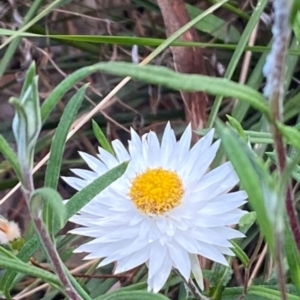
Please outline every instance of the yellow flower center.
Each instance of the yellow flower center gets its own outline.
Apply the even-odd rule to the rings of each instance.
[[[184,190],[182,182],[178,175],[175,172],[158,168],[153,169],[148,169],[143,173],[137,176],[133,179],[132,184],[129,194],[131,199],[134,203],[137,208],[142,212],[148,214],[152,214],[159,215],[164,213],[170,210],[179,205],[184,194]]]

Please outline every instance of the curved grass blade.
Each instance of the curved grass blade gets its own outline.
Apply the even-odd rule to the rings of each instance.
[[[85,85],[78,90],[70,100],[67,105],[63,113],[57,128],[51,145],[50,156],[45,175],[45,187],[49,187],[55,189],[57,188],[60,172],[63,154],[68,133],[71,126],[80,107],[86,91],[88,85]],[[45,223],[49,230],[50,235],[53,231],[53,210],[49,204],[45,202],[44,215],[44,219]]]
[[[240,180],[241,185],[248,195],[250,203],[256,213],[258,223],[263,234],[268,244],[271,254],[274,250],[275,243],[274,238],[273,227],[269,219],[265,201],[265,189],[267,189],[269,182],[269,176],[257,160],[254,154],[245,142],[238,137],[237,133],[227,127],[221,123],[217,123],[217,128],[220,135],[224,151],[231,162]]]
[[[0,152],[8,162],[16,174],[20,182],[22,182],[22,177],[20,165],[18,160],[17,156],[13,150],[2,135],[0,135]]]
[[[30,264],[25,263],[18,259],[13,259],[6,257],[4,258],[6,259],[1,259],[0,262],[0,267],[9,270],[14,273],[18,272],[32,276],[43,280],[62,292],[61,284],[55,275],[49,272],[37,267],[29,265]],[[1,289],[4,293],[9,300],[10,296],[8,290],[5,290]]]
[[[245,28],[241,37],[237,45],[237,47],[233,54],[229,64],[224,75],[225,78],[231,79],[232,76],[240,60],[245,48],[248,41],[255,27],[259,23],[259,19],[265,8],[268,3],[268,0],[259,0],[257,3],[256,8],[253,13]],[[208,127],[212,127],[215,121],[220,107],[222,102],[222,95],[220,95],[213,101],[213,106],[210,113],[208,121]]]

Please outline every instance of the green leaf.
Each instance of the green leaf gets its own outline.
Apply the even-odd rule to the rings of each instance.
[[[10,242],[9,246],[10,244],[11,249],[18,252],[23,246],[25,243],[25,239],[23,237],[19,237],[21,238],[16,239],[11,242]]]
[[[232,241],[231,242],[234,247],[233,249],[232,247],[232,250],[235,254],[240,260],[245,267],[247,267],[250,261],[247,255],[243,250],[236,242]]]
[[[0,246],[0,256],[4,256],[5,258],[14,259],[18,261],[20,260],[10,251],[6,249],[2,246]]]
[[[252,285],[248,290],[247,293],[243,299],[248,300],[280,300],[282,299],[281,294],[278,290],[273,289],[263,286],[256,286]],[[243,287],[235,287],[231,288],[226,288],[223,293],[222,300],[235,300],[240,296],[243,294]],[[299,300],[299,297],[291,294],[286,294],[288,300]]]
[[[55,189],[57,188],[60,172],[63,154],[68,133],[71,126],[80,107],[86,91],[88,85],[85,85],[78,90],[73,96],[68,103],[64,110],[57,128],[51,145],[50,156],[45,175],[45,187],[49,187]],[[53,231],[53,213],[49,203],[45,203],[44,214],[44,220],[47,226],[50,233],[54,232]]]
[[[297,23],[298,21],[299,23],[300,14],[299,12],[300,8],[300,1],[298,0],[292,0],[293,2],[291,10],[290,19],[290,24],[293,26],[296,21]],[[298,26],[299,26],[299,24],[298,22]],[[298,37],[297,37],[298,39],[300,38]]]
[[[297,163],[296,165],[297,160],[287,157],[287,161],[288,163],[283,175],[288,176],[291,172],[291,176],[297,181],[300,182],[300,167]],[[271,161],[275,163],[276,163],[276,157],[275,153],[271,152],[266,152],[266,154]],[[286,177],[285,180],[286,182]]]
[[[210,14],[205,18],[195,25],[196,29],[202,32],[208,33],[214,37],[219,39],[223,41],[231,43],[238,42],[240,38],[240,34],[238,30],[233,26],[228,26],[227,22],[221,19],[213,14]],[[186,3],[186,7],[189,14],[192,19],[196,17],[203,12],[203,11],[195,6],[190,5]]]
[[[24,261],[28,261],[31,257],[40,247],[40,246],[39,240],[36,235],[34,235],[21,249],[17,256],[20,260]],[[17,275],[17,272],[12,270],[13,269],[8,269],[5,273],[0,282],[0,290],[1,290],[5,293],[6,297],[8,297],[10,289],[11,289],[14,280]]]
[[[41,128],[41,120],[38,89],[38,78],[35,74],[35,63],[33,62],[27,72],[25,80],[22,89],[20,100],[14,97],[10,98],[10,103],[14,105],[16,111],[12,125],[13,132],[17,145],[18,155],[18,159],[21,166],[21,171],[26,173],[31,171],[33,164],[33,158],[34,150]]]
[[[148,46],[153,47],[158,46],[167,41],[169,39],[163,40],[165,39],[143,37],[123,36],[79,35],[62,35],[54,33],[48,34],[46,33],[44,28],[34,24],[29,30],[31,32],[23,32],[19,33],[19,37],[39,37],[56,40],[63,44],[65,44],[95,55],[99,54],[99,48],[92,44],[103,44],[124,45],[131,46],[135,45],[142,46]],[[171,41],[169,45],[174,46],[194,47],[218,49],[232,51],[239,47],[235,44],[213,43],[194,42],[178,41],[176,38],[175,41]],[[266,53],[270,51],[270,46],[245,46],[241,51],[249,51],[259,53]],[[14,34],[15,30],[0,28],[0,35],[5,35],[10,36]],[[288,54],[295,56],[300,56],[300,50],[296,49],[288,49]]]
[[[244,132],[248,141],[252,142],[250,143],[267,144],[273,144],[273,139],[270,133],[264,132],[249,131],[245,130]],[[204,135],[211,129],[203,129],[199,130],[196,130],[195,132],[200,135]],[[215,132],[214,136],[216,139],[220,137],[219,136],[217,132]]]
[[[50,156],[45,175],[45,186],[55,189],[57,188],[59,178],[62,159],[63,154],[68,133],[78,111],[80,107],[88,86],[88,84],[82,87],[75,93],[66,106],[62,115],[51,144]]]
[[[17,156],[13,150],[9,145],[5,139],[1,134],[0,137],[0,151],[4,157],[8,162],[16,174],[20,182],[22,182],[23,181],[21,171],[19,162]]]
[[[242,138],[246,140],[247,138],[246,134],[245,134],[243,129],[239,121],[238,122],[235,118],[228,115],[225,116],[229,119],[228,120],[232,127],[236,129],[238,133]]]
[[[51,273],[40,268],[35,267],[23,262],[22,261],[18,259],[14,259],[7,257],[5,259],[1,259],[0,262],[0,267],[3,268],[14,271],[14,272],[18,272],[32,276],[43,280],[53,286],[57,289],[61,291],[63,291],[63,290],[59,281],[55,275]]]
[[[273,226],[269,220],[270,212],[266,209],[271,210],[266,203],[265,196],[267,192],[269,183],[271,179],[267,172],[260,163],[255,155],[245,142],[239,138],[235,132],[218,122],[217,125],[217,129],[220,135],[224,151],[231,162],[239,178],[243,189],[247,192],[250,203],[257,215],[257,220],[268,244],[271,251],[274,251],[274,239]]]
[[[224,97],[233,97],[244,101],[258,110],[267,115],[268,115],[268,106],[263,96],[255,90],[247,86],[241,85],[227,79],[218,78],[214,78],[207,76],[200,75],[180,74],[167,68],[159,66],[139,66],[134,64],[123,62],[110,62],[106,63],[100,63],[80,69],[71,74],[66,78],[57,86],[54,89],[47,99],[43,103],[41,109],[42,119],[44,122],[64,94],[70,89],[79,81],[96,72],[100,72],[100,71],[121,76],[127,76],[153,84],[165,86],[175,90],[190,91],[202,91],[209,94],[216,95],[220,95]]]
[[[103,132],[97,123],[93,120],[92,121],[92,126],[94,134],[102,148],[103,148],[107,151],[112,154],[114,154],[114,151],[110,143],[107,139]]]
[[[221,300],[224,289],[232,277],[233,272],[232,268],[222,265],[218,264],[214,264],[212,269],[212,273],[210,277],[210,282],[209,297],[212,299],[217,300]]]
[[[151,65],[143,66],[139,66],[131,63],[121,62],[109,62],[107,63],[102,63],[98,64],[98,70],[107,73],[122,76],[130,76],[131,78],[141,80],[148,83],[164,86],[175,90],[192,92],[197,91],[201,91],[213,95],[219,95],[225,97],[234,97],[246,102],[268,116],[268,106],[263,96],[253,89],[243,85],[241,85],[229,80],[221,78],[216,78],[200,75],[181,74],[169,69],[165,67]]]
[[[125,171],[128,164],[124,163],[112,169],[103,175],[98,178],[89,185],[76,194],[70,199],[66,205],[67,216],[66,217],[65,222],[71,217],[75,214],[85,205],[104,189],[121,176]],[[17,256],[17,257],[23,261],[28,261],[33,254],[40,248],[40,244],[38,239],[36,235],[32,236],[21,249]],[[7,271],[1,279],[0,284],[0,289],[4,291],[8,294],[10,290],[17,273],[13,271]],[[54,235],[62,228],[58,224],[54,224]]]
[[[63,200],[57,191],[51,188],[45,187],[37,189],[31,194],[30,202],[30,206],[33,217],[34,215],[37,219],[43,210],[46,203],[47,204],[51,207],[51,208],[55,216],[55,224],[57,224],[58,228],[62,228],[64,226],[66,219],[66,208],[64,204],[63,205]]]
[[[300,132],[295,128],[289,126],[283,125],[284,124],[278,122],[277,124],[278,128],[286,140],[288,144],[292,145],[293,146],[299,151],[300,151]]]
[[[170,299],[161,294],[155,294],[144,291],[122,291],[122,289],[119,291],[113,292],[106,295],[103,295],[94,299],[95,300],[142,300],[140,299],[147,300],[166,300]]]
[[[223,292],[229,281],[231,280],[233,272],[232,269],[218,264],[214,264],[210,278],[210,284],[211,286],[209,292],[209,296],[213,299],[218,300],[223,299]],[[255,211],[247,214],[242,217],[239,223],[239,230],[245,234],[251,226],[256,219]],[[241,241],[240,239],[236,241],[231,241],[233,246],[232,250],[235,254],[241,261],[246,268],[249,263],[249,259],[247,255],[240,246]],[[233,258],[228,256],[228,264],[231,265]]]
[[[285,253],[289,267],[289,273],[291,277],[293,284],[296,286],[299,297],[300,295],[300,256],[299,251],[295,242],[294,238],[287,220],[286,221],[284,240],[284,247]]]
[[[142,290],[146,290],[148,285],[146,281],[142,281],[142,282],[137,283],[129,285],[129,286],[122,287],[120,290],[123,291],[133,291]]]
[[[219,95],[225,97],[234,97],[251,105],[258,110],[267,115],[268,115],[268,107],[262,95],[253,89],[243,85],[241,85],[229,80],[221,78],[213,78],[208,76],[180,74],[173,71],[167,68],[158,66],[139,66],[128,63],[111,62],[101,66],[101,71],[109,73],[124,76],[129,76],[135,79],[141,80],[150,83],[165,86],[175,90],[190,91],[188,92],[201,91],[213,95]]]
[[[257,296],[264,297],[267,299],[274,300],[276,299],[280,300],[282,299],[281,292],[276,290],[271,289],[266,287],[258,286],[251,286],[249,289],[247,294],[255,295]],[[300,299],[298,298],[300,297],[289,294],[287,294],[287,299],[292,300],[293,300]]]
[[[254,223],[256,220],[256,212],[250,212],[242,216],[242,217],[239,222],[239,231],[243,233],[244,234],[246,234],[249,229]]]

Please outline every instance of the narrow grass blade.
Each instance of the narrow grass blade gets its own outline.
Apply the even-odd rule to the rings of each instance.
[[[274,239],[273,228],[268,216],[269,216],[265,201],[265,191],[268,187],[269,183],[269,176],[266,171],[257,160],[254,154],[245,142],[239,138],[235,132],[225,127],[222,123],[217,123],[218,131],[220,135],[224,151],[231,162],[240,180],[243,189],[247,192],[250,203],[257,215],[257,220],[260,226],[261,232],[263,233],[271,252],[274,250]]]
[[[22,176],[19,162],[17,156],[13,150],[9,145],[5,139],[1,134],[0,137],[0,152],[8,162],[16,174],[20,182],[22,182]]]
[[[268,0],[259,0],[257,3],[256,8],[253,13],[245,28],[241,37],[237,45],[237,47],[233,54],[229,64],[224,75],[225,79],[226,78],[230,80],[240,60],[245,48],[248,41],[255,27],[259,23],[259,19],[265,8],[268,3]],[[222,95],[220,95],[213,101],[213,106],[210,113],[208,121],[208,127],[212,127],[215,121],[220,107],[222,102]]]
[[[92,119],[92,124],[93,132],[99,143],[104,149],[112,154],[114,154],[114,151],[111,145],[107,139],[103,132],[97,123],[93,120]]]

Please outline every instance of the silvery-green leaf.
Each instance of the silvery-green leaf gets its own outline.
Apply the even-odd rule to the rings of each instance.
[[[34,76],[35,72],[35,65],[33,62],[32,64],[27,72],[21,94],[20,99],[14,97],[10,99],[10,103],[15,106],[16,112],[12,125],[14,135],[16,140],[18,152],[18,158],[21,164],[22,169],[32,169],[34,148],[36,143],[42,126],[38,90],[38,77]]]

